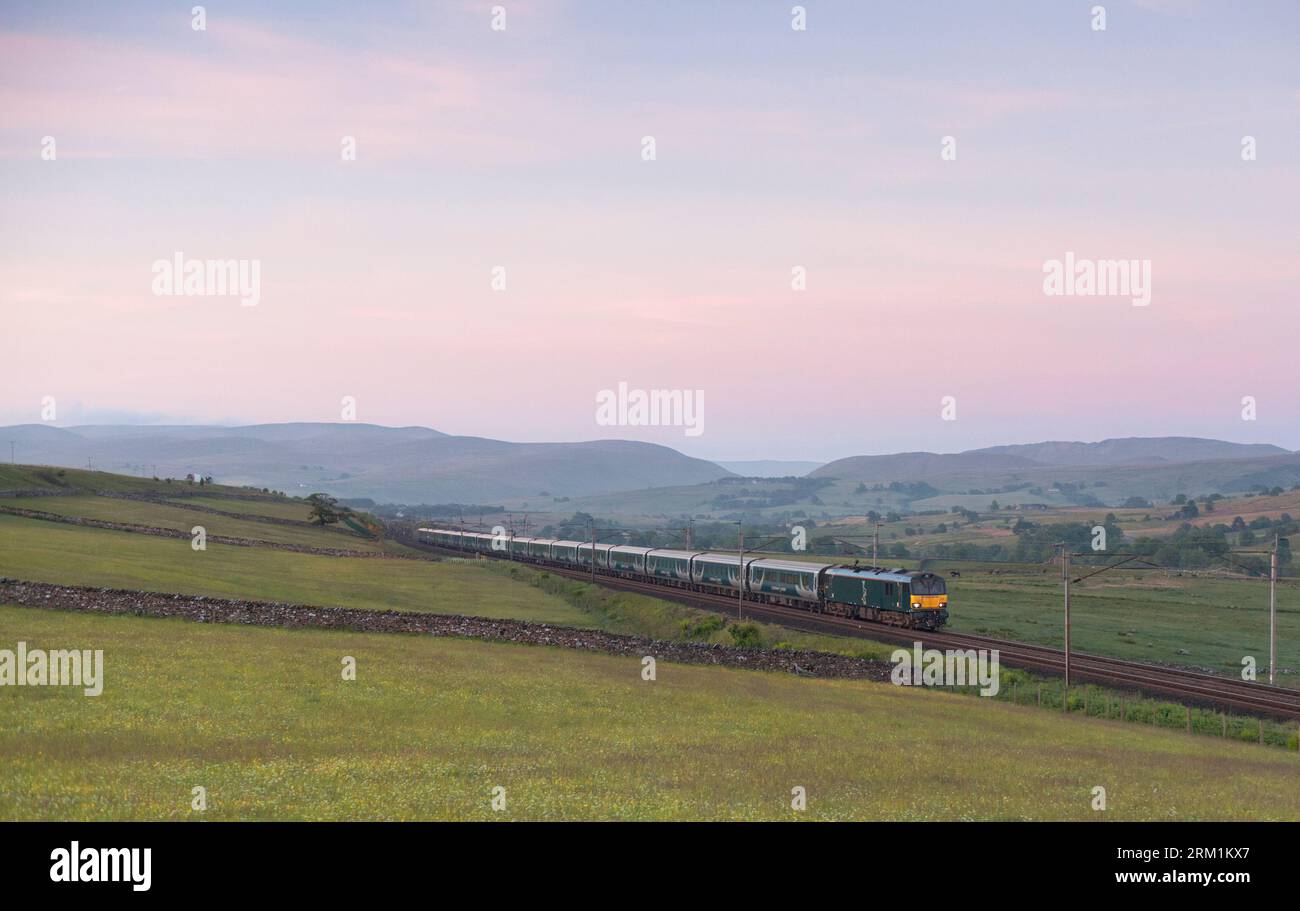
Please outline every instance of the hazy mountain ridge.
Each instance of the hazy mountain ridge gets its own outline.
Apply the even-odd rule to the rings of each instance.
[[[1288,450],[1269,444],[1243,444],[1211,439],[1187,437],[1161,437],[1153,438],[1132,437],[1108,439],[1092,443],[1055,441],[990,447],[969,451],[973,453],[987,453],[1023,456],[1041,464],[1073,466],[1205,461],[1263,457],[1290,454]]]
[[[809,476],[883,482],[927,479],[932,476],[961,472],[1000,471],[1024,468],[1041,467],[1039,463],[1020,455],[973,452],[948,454],[923,452],[911,452],[883,455],[850,457],[829,463],[812,472]]]
[[[1250,460],[1293,455],[1287,449],[1267,444],[1245,444],[1191,437],[1112,438],[1093,443],[1057,441],[989,447],[950,454],[919,452],[874,456],[856,456],[834,461],[812,472],[811,476],[875,482],[930,480],[940,476],[985,472],[1013,472],[1018,469],[1186,464],[1200,462]]]
[[[715,463],[727,470],[741,476],[752,477],[804,477],[826,463],[822,462],[795,460],[744,460],[738,461],[714,460]]]
[[[734,475],[726,467],[652,443],[612,440],[565,443],[518,443],[478,437],[453,436],[425,427],[391,428],[368,424],[289,423],[239,427],[90,425],[67,427],[32,424],[0,428],[0,447],[13,440],[16,461],[158,476],[211,475],[222,483],[268,487],[294,494],[323,491],[343,497],[390,502],[530,503],[537,508],[565,498],[601,497],[606,509],[617,512],[619,501],[645,510],[667,508],[669,489],[675,491],[682,509],[712,502],[720,493],[709,482]],[[835,479],[835,487],[822,495],[840,507],[858,506],[857,486],[924,482],[943,494],[964,494],[971,490],[1042,489],[1035,497],[1050,499],[1056,484],[1085,486],[1088,494],[1111,504],[1133,495],[1149,497],[1241,491],[1256,485],[1289,487],[1300,482],[1300,455],[1275,446],[1182,437],[1108,439],[1094,443],[1054,441],[989,447],[958,453],[911,452],[840,459],[806,473],[809,478]],[[799,475],[797,468],[810,463],[756,460],[728,463],[744,475]]]
[[[423,427],[386,428],[375,425],[342,423],[253,425],[245,427],[164,426],[126,427],[107,425],[62,428],[45,425],[21,425],[0,429],[1,442],[15,441],[18,461],[73,467],[93,466],[107,471],[164,476],[211,475],[222,483],[268,487],[295,494],[315,491],[394,502],[487,501],[545,495],[557,497],[702,483],[731,474],[711,462],[690,458],[670,448],[649,443],[609,440],[573,443],[517,443],[473,437],[456,437]]]

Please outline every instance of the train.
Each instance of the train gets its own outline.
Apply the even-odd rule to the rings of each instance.
[[[947,624],[948,595],[944,578],[934,573],[778,559],[756,554],[743,558],[736,554],[501,535],[436,528],[419,528],[416,540],[436,547],[554,567],[591,571],[594,558],[596,573],[677,588],[909,628],[936,630]]]

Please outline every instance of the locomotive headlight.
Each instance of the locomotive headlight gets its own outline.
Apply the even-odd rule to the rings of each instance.
[[[914,602],[913,601],[912,606],[914,609],[918,609],[922,607],[922,604],[919,602]]]

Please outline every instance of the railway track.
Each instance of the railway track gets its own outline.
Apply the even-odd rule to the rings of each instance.
[[[1300,718],[1300,691],[1188,670],[1073,652],[1070,657],[1071,679],[1140,691],[1189,703],[1290,720]],[[844,635],[907,645],[920,642],[923,648],[950,649],[997,649],[1001,664],[1056,676],[1064,676],[1065,656],[1060,649],[957,632],[914,630],[746,600],[743,609],[743,619],[761,620],[805,631]],[[643,594],[737,617],[739,599],[624,578],[597,574],[596,583],[610,589]],[[553,574],[582,581],[593,580],[590,571],[528,563]],[[438,553],[472,557],[472,553],[422,544],[422,548]]]

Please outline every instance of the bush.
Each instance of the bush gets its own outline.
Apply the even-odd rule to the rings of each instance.
[[[750,623],[732,625],[729,630],[735,646],[745,648],[759,648],[763,646],[763,637],[757,625]]]
[[[682,621],[682,635],[685,639],[695,641],[703,641],[722,629],[726,626],[726,619],[720,615],[707,615],[694,621],[688,620]]]

